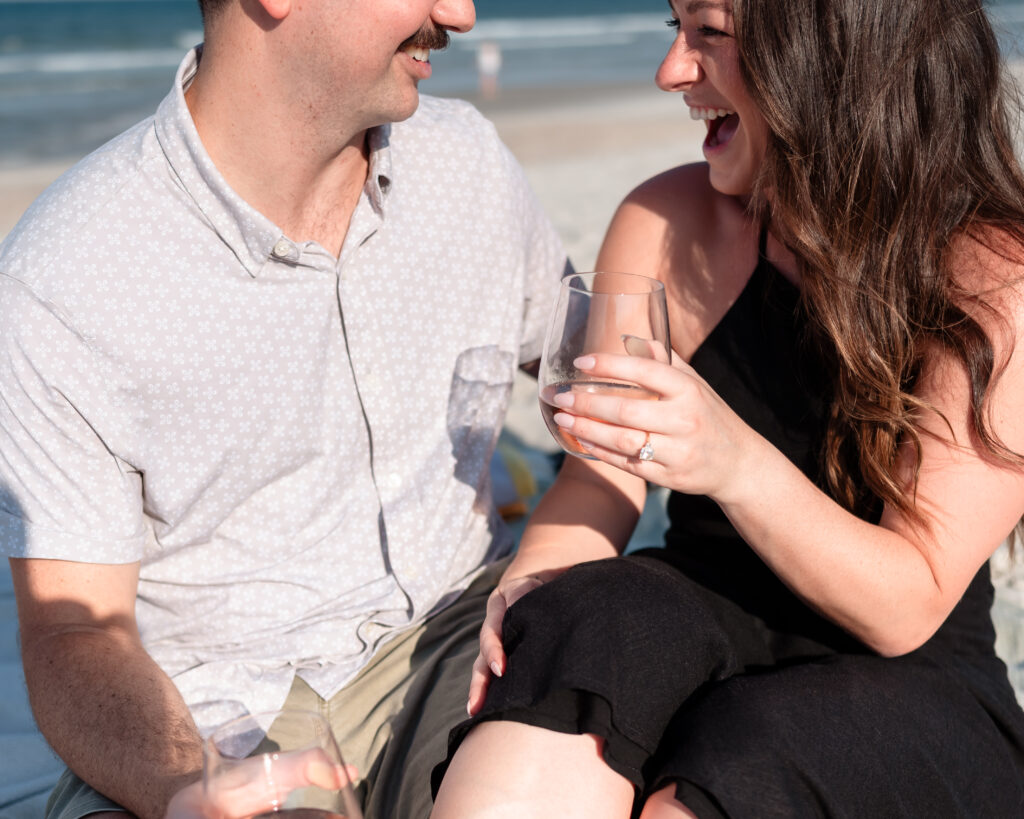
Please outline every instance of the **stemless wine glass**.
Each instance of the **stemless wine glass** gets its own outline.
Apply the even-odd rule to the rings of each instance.
[[[274,712],[248,715],[225,724],[214,730],[204,743],[204,788],[208,806],[225,819],[286,816],[290,819],[362,819],[348,772],[328,722],[321,714],[300,710],[283,710]]]
[[[576,358],[590,353],[609,352],[669,360],[670,343],[664,286],[657,280],[635,274],[606,272],[573,273],[563,279],[557,301],[553,309],[542,355],[539,380],[541,414],[551,434],[568,454],[584,458],[593,458],[571,433],[559,427],[552,418],[559,409],[553,402],[554,396],[568,391],[607,394],[639,399],[657,400],[659,396],[635,384],[592,376],[577,370],[573,363]]]

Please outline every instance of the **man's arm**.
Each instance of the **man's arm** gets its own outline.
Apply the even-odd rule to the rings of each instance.
[[[201,741],[189,712],[176,687],[143,649],[134,615],[139,564],[111,565],[36,559],[10,559],[19,616],[23,664],[32,710],[43,735],[68,766],[91,786],[143,819],[160,819],[173,792],[199,777],[202,764]]]

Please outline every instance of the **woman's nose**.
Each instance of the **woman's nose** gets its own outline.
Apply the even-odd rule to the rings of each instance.
[[[656,76],[656,83],[660,89],[671,92],[686,90],[701,78],[702,70],[698,52],[689,46],[680,35],[673,43],[659,67]]]

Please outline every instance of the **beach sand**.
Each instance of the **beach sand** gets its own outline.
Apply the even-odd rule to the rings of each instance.
[[[591,268],[602,234],[617,204],[631,188],[650,175],[684,161],[699,160],[703,126],[690,120],[679,96],[659,92],[652,84],[643,86],[535,89],[502,91],[496,100],[471,99],[495,124],[500,135],[522,163],[540,199],[562,233],[578,270]],[[0,168],[0,239],[7,234],[33,199],[74,162],[77,158],[18,168]]]
[[[537,196],[560,233],[576,270],[592,270],[605,230],[619,203],[631,190],[647,178],[676,165],[702,160],[700,147],[706,130],[703,123],[691,120],[680,96],[659,91],[651,85],[587,89],[555,89],[527,94],[508,94],[494,103],[478,102],[479,107],[494,123],[500,135],[522,164]],[[541,451],[557,451],[557,446],[541,422],[534,381],[521,377],[517,380],[506,425],[526,444]]]

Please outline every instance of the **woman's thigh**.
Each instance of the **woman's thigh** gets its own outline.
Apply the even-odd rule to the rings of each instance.
[[[649,771],[652,792],[674,781],[679,799],[702,817],[727,816],[733,819],[770,819],[776,817],[971,817],[990,819],[1024,816],[1024,768],[1018,751],[1008,742],[985,708],[951,675],[929,662],[918,659],[840,655],[819,661],[737,676],[700,692],[681,710],[667,732]]]
[[[648,557],[629,556],[579,565],[518,601],[506,614],[503,638],[509,661],[503,677],[492,680],[482,714],[453,731],[450,755],[472,726],[482,720],[510,720],[561,732],[594,734],[605,740],[605,758],[615,771],[642,787],[641,768],[658,745],[667,725],[689,695],[711,680],[723,680],[751,661],[761,665],[773,659],[765,638],[765,629],[736,606],[696,584],[666,562]]]

